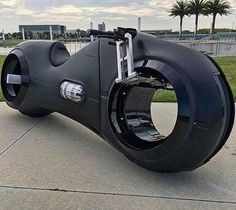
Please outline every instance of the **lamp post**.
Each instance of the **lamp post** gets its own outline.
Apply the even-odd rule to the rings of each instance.
[[[142,31],[141,30],[141,17],[138,17],[138,32]]]

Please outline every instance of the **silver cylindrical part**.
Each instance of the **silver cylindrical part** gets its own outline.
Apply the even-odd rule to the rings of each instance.
[[[84,98],[85,92],[84,87],[80,84],[74,83],[69,81],[65,81],[61,84],[60,89],[60,93],[63,98],[77,103],[82,103]]]

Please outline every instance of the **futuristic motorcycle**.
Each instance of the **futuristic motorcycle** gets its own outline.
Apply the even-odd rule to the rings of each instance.
[[[155,37],[144,33],[138,33],[135,29],[119,28],[113,32],[106,32],[90,30],[90,34],[99,38],[72,56],[61,42],[45,41],[28,41],[21,44],[11,51],[4,63],[2,72],[1,83],[4,96],[8,105],[26,115],[33,117],[39,117],[48,115],[54,112],[58,112],[75,120],[87,127],[107,141],[134,163],[151,170],[162,172],[175,172],[193,170],[201,166],[207,162],[222,148],[229,136],[233,126],[235,113],[234,101],[230,87],[222,71],[213,59],[201,53],[173,43],[159,40]],[[157,90],[174,90],[178,101],[178,117],[174,128],[170,135],[164,136],[155,128],[150,111],[153,96]]]

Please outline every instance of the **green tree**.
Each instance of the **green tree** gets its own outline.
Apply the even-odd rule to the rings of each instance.
[[[177,0],[175,4],[174,3],[170,11],[170,16],[173,17],[179,17],[180,19],[180,24],[179,37],[181,38],[183,26],[183,21],[184,17],[189,15],[189,11],[188,2],[184,0]]]
[[[190,0],[189,5],[189,11],[191,15],[195,15],[195,39],[197,34],[198,29],[198,25],[199,17],[201,14],[206,15],[206,10],[207,4],[206,0]]]
[[[231,6],[229,2],[224,0],[211,0],[207,2],[206,9],[206,15],[212,15],[213,17],[211,29],[211,34],[214,34],[215,30],[216,18],[218,14],[222,16],[225,15],[227,15],[231,13],[230,8],[231,10]]]
[[[45,31],[44,33],[43,31],[43,39],[50,39],[50,32]]]
[[[27,36],[25,36],[29,39],[33,39],[33,32],[32,31],[28,31],[26,32]]]

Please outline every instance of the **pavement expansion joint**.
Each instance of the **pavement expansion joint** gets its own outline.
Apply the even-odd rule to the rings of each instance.
[[[149,198],[158,199],[169,200],[188,201],[210,203],[230,204],[236,205],[236,201],[232,201],[214,200],[201,199],[189,198],[172,197],[164,196],[146,195],[136,194],[120,193],[104,192],[94,191],[74,190],[65,189],[53,188],[42,188],[32,187],[16,186],[0,185],[0,189],[22,190],[45,191],[70,193],[87,194],[96,195],[115,196],[131,197]]]
[[[18,138],[11,144],[0,153],[0,156],[4,154],[6,152],[11,148],[18,142],[26,135],[39,124],[45,119],[43,118],[42,117],[39,121],[30,128]]]

